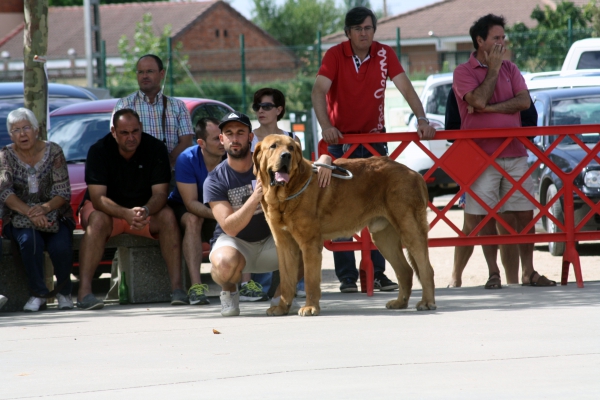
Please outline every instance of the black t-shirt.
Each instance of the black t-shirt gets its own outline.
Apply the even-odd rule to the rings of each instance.
[[[169,183],[171,178],[170,165],[166,146],[159,140],[143,132],[140,143],[133,156],[128,161],[120,155],[117,143],[110,132],[89,148],[85,170],[85,180],[87,185],[101,185],[107,187],[107,197],[119,205],[127,208],[140,207],[147,203],[152,195],[152,185]],[[89,191],[86,191],[84,201],[89,198]]]

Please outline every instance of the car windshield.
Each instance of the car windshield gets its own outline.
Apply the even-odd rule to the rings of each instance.
[[[85,161],[90,146],[110,132],[110,113],[96,113],[94,114],[82,114],[55,116],[51,117],[51,128],[49,132],[48,138],[62,147],[67,162]]]
[[[587,98],[566,99],[553,101],[552,104],[550,119],[550,125],[568,125],[591,124],[600,124],[600,97],[585,97]],[[577,136],[585,143],[597,143],[600,139],[599,133],[590,133]],[[575,142],[571,139],[567,137],[562,142],[562,144],[572,144]]]
[[[11,143],[11,141],[7,130],[6,121],[9,113],[16,109],[24,106],[23,97],[19,98],[0,98],[0,148]],[[77,98],[55,98],[49,97],[49,108],[50,112],[65,105],[82,102],[89,101],[89,99]]]

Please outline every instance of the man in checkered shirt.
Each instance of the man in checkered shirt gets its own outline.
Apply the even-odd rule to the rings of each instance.
[[[140,90],[118,101],[113,112],[125,108],[133,109],[140,115],[143,131],[162,141],[167,146],[171,168],[173,168],[177,158],[182,151],[191,146],[194,132],[189,112],[184,102],[173,97],[165,97],[161,89],[161,84],[166,72],[163,67],[162,60],[157,56],[150,53],[139,58],[136,67],[136,74]],[[165,122],[163,132],[163,109]],[[166,99],[166,108],[164,107]]]

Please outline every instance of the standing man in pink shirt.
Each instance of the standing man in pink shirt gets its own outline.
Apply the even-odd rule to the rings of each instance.
[[[312,91],[312,103],[321,128],[323,138],[329,145],[329,152],[336,158],[340,158],[347,149],[337,142],[343,135],[361,133],[385,133],[384,108],[384,101],[387,78],[391,79],[407,101],[417,119],[417,133],[421,139],[432,139],[436,130],[430,126],[419,98],[392,48],[373,40],[377,25],[377,18],[370,9],[363,7],[355,7],[346,14],[344,31],[349,40],[333,47],[326,52]],[[340,291],[344,293],[357,292],[358,273],[353,252],[334,252],[334,261],[336,274],[341,283]],[[385,274],[385,258],[376,250],[371,253],[375,274],[375,290],[390,291],[397,289],[398,285],[387,278]],[[373,155],[360,144],[349,158],[367,158]],[[387,147],[385,143],[372,143],[371,146],[382,155],[387,155]]]
[[[453,88],[457,99],[461,120],[461,129],[472,129],[521,127],[520,111],[528,109],[530,105],[530,96],[523,77],[515,64],[503,59],[506,49],[505,44],[504,17],[489,14],[476,21],[469,31],[475,48],[468,62],[460,65],[454,71]],[[494,166],[489,166],[471,186],[472,191],[491,208],[495,207],[501,198],[513,187]],[[516,191],[501,208],[501,216],[519,233],[532,220],[534,206],[521,191]],[[527,172],[527,152],[522,143],[515,139],[496,157],[496,163],[518,181]],[[533,265],[533,243],[517,245],[522,266],[522,283],[533,286],[555,286],[556,282],[550,280],[535,271]],[[497,245],[482,246],[489,271],[489,277],[485,289],[501,289],[500,271],[497,262]],[[488,212],[467,193],[464,227],[469,234]],[[504,142],[505,138],[475,139],[474,141],[490,156]],[[481,235],[496,235],[495,219],[491,219],[481,231]],[[529,178],[522,184],[523,188],[533,195],[533,182]],[[455,260],[460,259],[461,253],[469,250],[464,247],[455,247]],[[461,272],[454,270],[453,277]],[[534,228],[528,233],[535,233]]]

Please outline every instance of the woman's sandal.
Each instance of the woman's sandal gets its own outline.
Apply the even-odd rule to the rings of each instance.
[[[538,271],[533,271],[529,279],[529,283],[525,283],[521,285],[524,286],[545,287],[551,287],[556,286],[556,281],[549,280],[548,278],[543,275],[539,275]],[[539,276],[538,280],[534,283],[533,278],[536,274]]]
[[[498,273],[494,273],[489,276],[489,278],[484,287],[486,289],[500,289],[502,288],[500,276]]]

